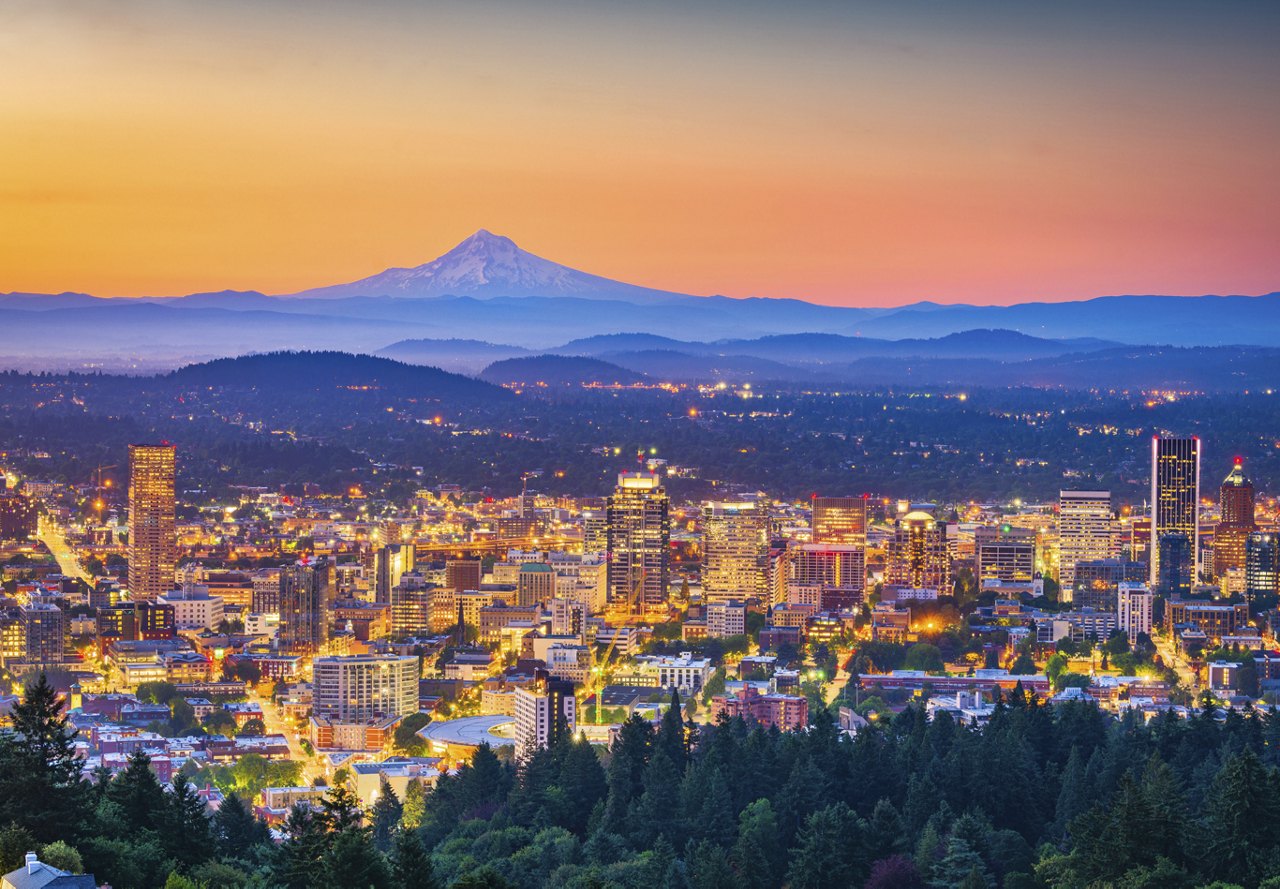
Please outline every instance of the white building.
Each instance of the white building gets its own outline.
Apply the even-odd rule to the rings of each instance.
[[[706,607],[707,636],[711,638],[744,635],[746,631],[745,617],[746,613],[746,606],[742,601],[710,602]]]
[[[529,756],[534,750],[548,746],[555,738],[560,717],[563,717],[563,726],[571,736],[576,733],[576,701],[571,684],[550,679],[533,688],[516,688],[515,693],[515,734],[517,757],[522,758]]]
[[[1109,491],[1060,491],[1058,529],[1060,595],[1063,602],[1071,601],[1077,563],[1114,558],[1117,554],[1117,538]]]
[[[1118,583],[1117,600],[1117,628],[1125,633],[1132,642],[1141,633],[1150,634],[1153,626],[1153,612],[1154,596],[1145,584],[1126,582]]]
[[[701,692],[712,675],[713,669],[709,658],[694,658],[691,652],[682,652],[678,657],[662,656],[652,656],[637,658],[640,669],[643,673],[656,676],[656,686],[669,690],[673,688],[685,697]]]
[[[224,619],[224,600],[218,596],[210,596],[206,587],[192,586],[185,590],[176,590],[165,593],[157,598],[157,603],[170,605],[174,611],[175,627],[179,629],[214,629]]]
[[[315,714],[339,722],[362,722],[382,717],[406,715],[418,711],[419,662],[416,656],[360,655],[347,657],[320,657],[313,662],[313,705]]]

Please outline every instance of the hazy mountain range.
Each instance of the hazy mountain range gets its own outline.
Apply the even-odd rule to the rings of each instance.
[[[1114,296],[1067,303],[1031,303],[997,307],[921,303],[894,309],[829,307],[794,299],[742,299],[674,293],[614,281],[564,266],[521,250],[512,240],[481,230],[433,261],[411,268],[394,268],[353,282],[282,295],[236,291],[112,300],[81,293],[0,295],[0,367],[47,369],[90,367],[144,371],[168,369],[199,360],[283,349],[376,352],[421,363],[433,353],[441,366],[476,373],[494,361],[542,352],[597,357],[610,353],[669,352],[705,359],[749,358],[786,364],[843,364],[862,359],[912,356],[1003,361],[1046,359],[1120,344],[1190,346],[1269,345],[1280,331],[1280,296]]]

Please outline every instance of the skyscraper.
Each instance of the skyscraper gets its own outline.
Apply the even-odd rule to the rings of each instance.
[[[1247,537],[1245,549],[1245,596],[1251,602],[1261,597],[1280,595],[1280,536],[1273,533],[1254,532]]]
[[[811,524],[811,542],[839,545],[865,546],[867,525],[867,500],[863,497],[823,497],[815,496],[812,501]]]
[[[1195,582],[1195,557],[1191,549],[1190,538],[1184,532],[1169,532],[1161,536],[1155,549],[1158,566],[1158,581],[1156,591],[1164,596],[1182,598],[1189,595]]]
[[[312,562],[300,562],[282,569],[280,576],[280,625],[278,633],[279,646],[283,652],[293,655],[314,657],[322,652],[329,639],[329,608],[334,598],[332,565],[326,558]]]
[[[817,588],[819,608],[824,611],[854,610],[864,602],[866,587],[865,550],[860,546],[810,543],[794,547],[790,566],[792,574],[790,585]]]
[[[415,547],[410,543],[396,543],[385,545],[378,550],[375,558],[376,570],[375,601],[381,603],[389,603],[391,599],[391,590],[400,583],[401,576],[415,569]]]
[[[704,502],[702,510],[703,548],[702,584],[704,599],[709,602],[716,602],[765,597],[768,545],[768,515],[763,503],[751,501]]]
[[[170,444],[130,446],[128,585],[132,599],[150,601],[173,588],[175,580],[176,555],[175,486],[175,448]]]
[[[1220,578],[1233,569],[1243,569],[1245,562],[1245,544],[1250,534],[1257,530],[1255,519],[1254,487],[1243,471],[1243,458],[1236,456],[1232,468],[1220,487],[1220,521],[1215,530],[1213,544],[1214,574]]]
[[[936,589],[942,595],[950,594],[950,562],[945,525],[939,523],[927,512],[917,510],[908,513],[899,520],[893,537],[888,542],[885,583],[915,588]]]
[[[1152,440],[1151,498],[1152,542],[1149,575],[1152,588],[1160,588],[1160,541],[1168,534],[1185,534],[1190,552],[1191,583],[1199,576],[1199,544],[1198,508],[1200,489],[1201,445],[1198,437],[1168,437],[1154,436]]]
[[[627,619],[661,612],[666,608],[670,533],[669,498],[657,474],[645,472],[624,472],[619,475],[616,490],[608,497],[606,509],[608,575],[607,608],[615,619]]]
[[[1118,551],[1110,491],[1060,491],[1058,524],[1059,568],[1059,584],[1063,601],[1070,601],[1070,591],[1074,588],[1076,567],[1081,562],[1115,558]]]

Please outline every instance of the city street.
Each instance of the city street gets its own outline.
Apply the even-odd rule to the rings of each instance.
[[[41,515],[39,520],[37,536],[55,558],[63,575],[91,583],[93,579],[80,563],[76,555],[67,542],[63,528],[47,516]]]

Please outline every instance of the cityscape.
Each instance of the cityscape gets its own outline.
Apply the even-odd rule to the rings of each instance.
[[[16,88],[0,104],[0,411],[0,889],[1280,889],[1280,167],[1280,7],[1264,2],[1009,4],[560,2],[70,2],[0,9],[0,55]]]

